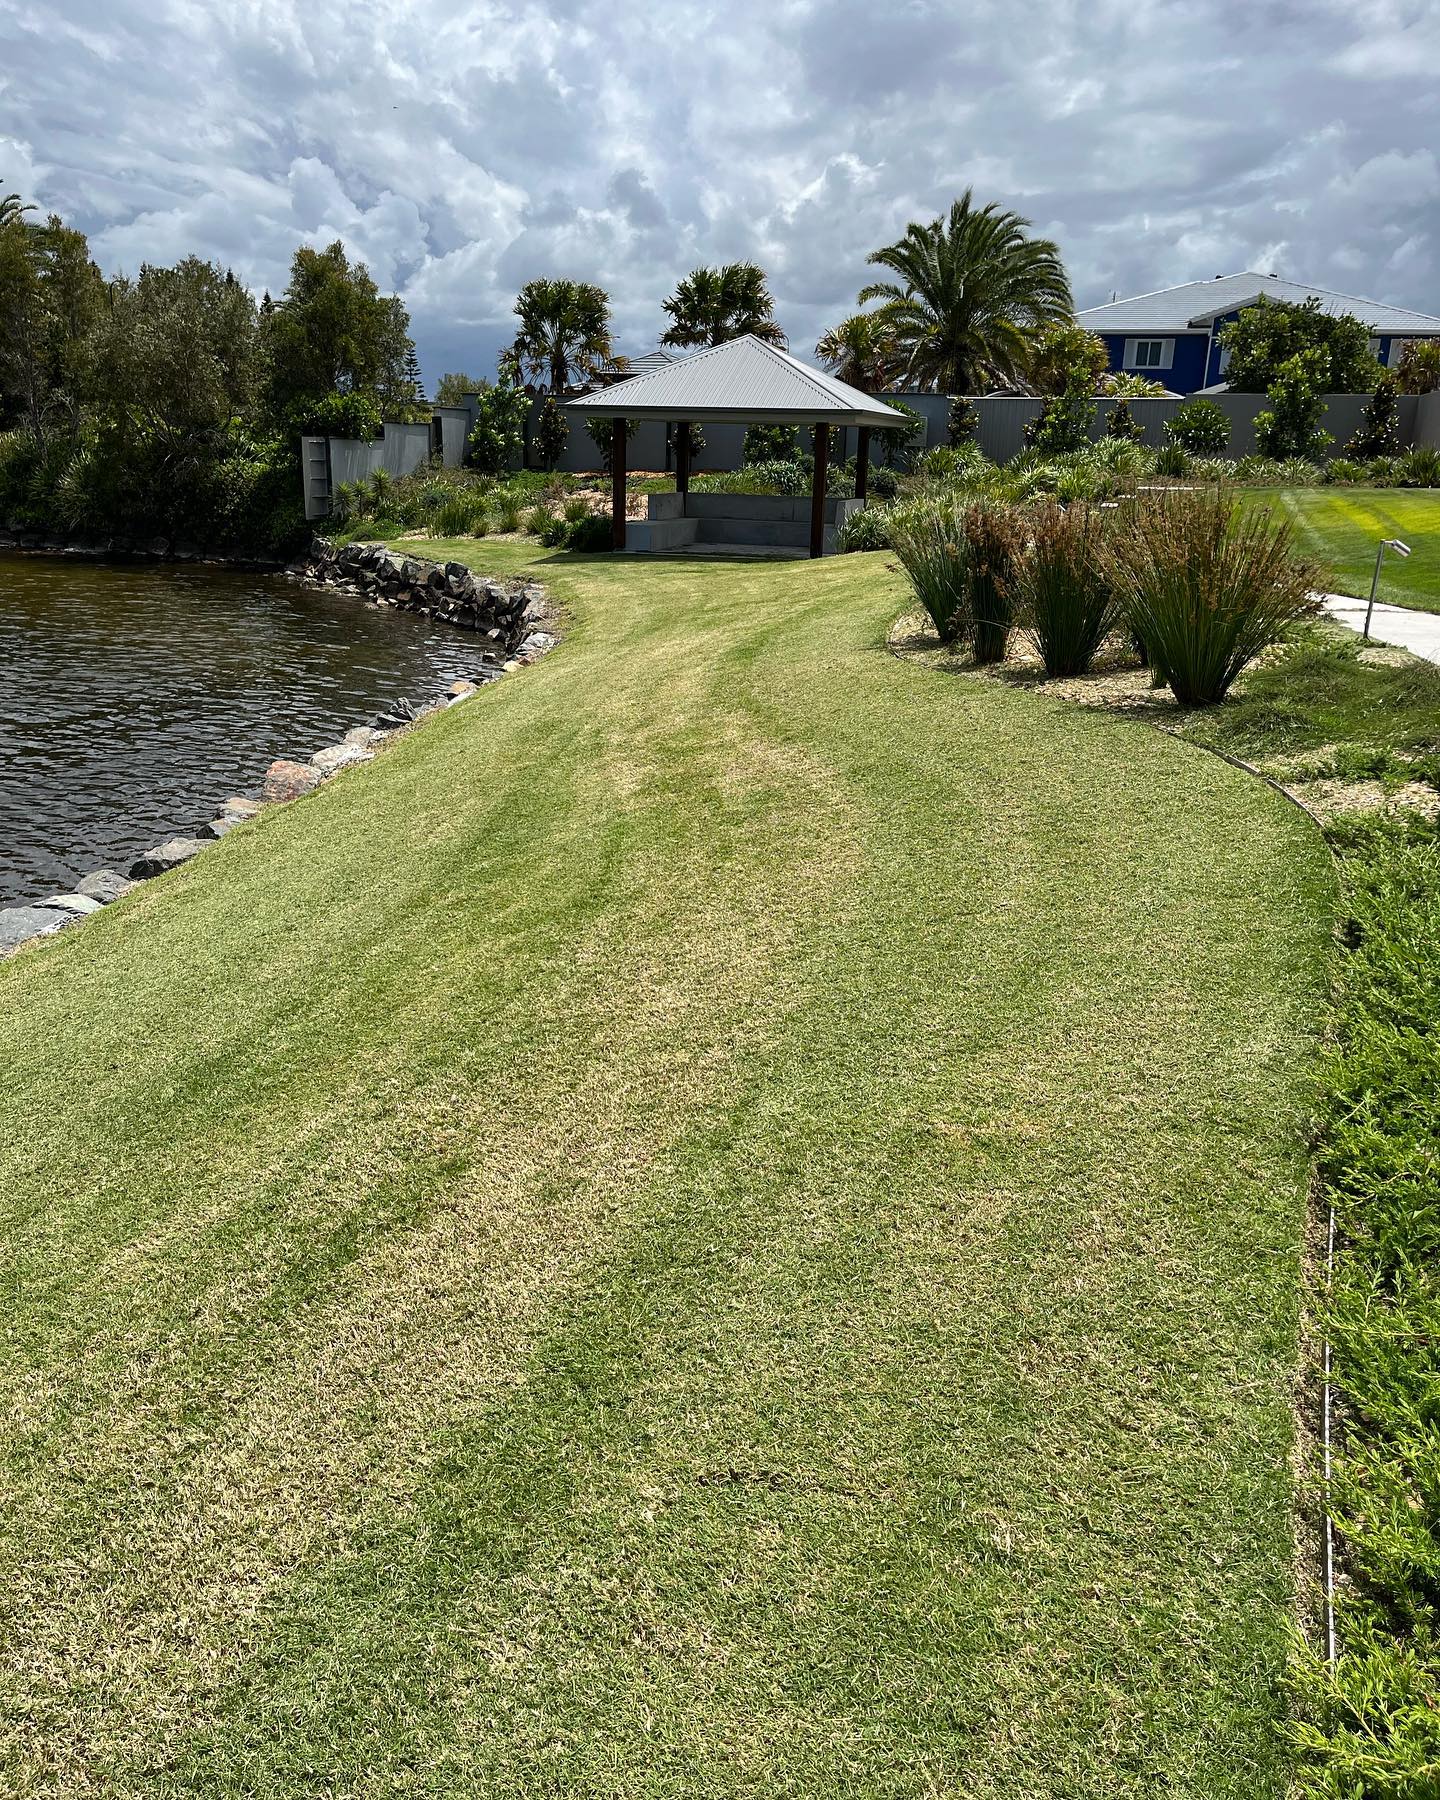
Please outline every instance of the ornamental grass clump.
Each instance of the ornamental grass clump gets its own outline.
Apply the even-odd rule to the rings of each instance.
[[[1070,677],[1088,672],[1104,639],[1119,622],[1119,607],[1105,555],[1106,515],[1084,505],[1064,507],[1051,503],[1030,515],[1031,546],[1017,565],[1015,583],[1019,621],[1040,655],[1049,677]]]
[[[1185,706],[1212,704],[1222,698],[1243,668],[1297,619],[1314,609],[1314,572],[1294,556],[1290,528],[1261,511],[1242,511],[1233,497],[1221,491],[1159,493],[1133,505],[1108,538],[1107,565],[1128,626],[1148,650],[1152,666]]]
[[[1015,574],[1025,544],[1017,516],[1011,507],[992,501],[977,501],[965,509],[961,522],[967,548],[968,604],[971,622],[971,642],[977,664],[995,664],[1004,661],[1015,618]]]
[[[889,542],[909,580],[917,598],[929,616],[942,643],[951,644],[969,635],[971,625],[968,542],[964,530],[965,506],[953,496],[927,496],[893,508],[889,516]]]

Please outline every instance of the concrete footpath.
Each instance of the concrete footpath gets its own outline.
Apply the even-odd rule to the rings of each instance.
[[[1440,615],[1422,612],[1377,602],[1374,608],[1370,631],[1371,640],[1405,648],[1421,658],[1440,665]],[[1359,633],[1365,624],[1366,602],[1348,596],[1322,595],[1322,606],[1327,616]]]

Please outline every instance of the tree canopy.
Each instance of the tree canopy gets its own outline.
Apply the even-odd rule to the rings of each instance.
[[[1371,392],[1384,372],[1370,348],[1370,328],[1350,314],[1328,315],[1314,296],[1301,303],[1279,302],[1261,297],[1254,306],[1243,309],[1238,319],[1220,328],[1219,341],[1230,352],[1224,378],[1234,392],[1268,392],[1284,366],[1303,355],[1309,380],[1318,383],[1319,393]]]
[[[577,375],[587,380],[613,360],[609,296],[602,287],[568,279],[538,278],[522,286],[513,309],[520,323],[508,355],[523,377],[546,384],[550,396],[563,397]]]
[[[406,310],[397,297],[381,296],[364,263],[351,263],[340,241],[320,250],[302,246],[294,253],[287,290],[266,316],[264,334],[268,412],[273,423],[287,430],[302,430],[314,405],[334,393],[362,392],[371,395],[384,413],[395,415],[414,403],[405,367],[412,348]]]
[[[662,304],[672,323],[660,341],[674,347],[712,347],[748,334],[783,348],[787,341],[774,317],[774,303],[764,271],[754,263],[738,262],[715,267],[700,267],[679,281],[673,293]]]
[[[1049,239],[1027,236],[1031,221],[991,203],[976,209],[968,188],[944,216],[926,223],[912,222],[899,240],[872,253],[867,260],[890,270],[896,279],[871,282],[857,296],[860,305],[877,300],[902,356],[905,378],[919,387],[960,394],[1023,380],[1035,336],[1047,326],[1068,321],[1074,313],[1070,288],[1057,245]]]
[[[816,357],[839,379],[863,391],[878,392],[890,386],[900,377],[903,360],[888,320],[882,312],[856,312],[826,331],[816,344]]]

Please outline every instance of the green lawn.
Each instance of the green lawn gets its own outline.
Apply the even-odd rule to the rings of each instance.
[[[1294,1569],[1291,1462],[1305,1143],[1332,906],[1326,852],[1293,807],[1232,767],[1139,724],[895,660],[884,639],[904,596],[881,556],[738,567],[555,558],[539,566],[571,613],[558,651],[73,932],[0,966],[0,1200],[4,1221],[0,1570],[0,1787],[24,1796],[632,1796],[1263,1797],[1285,1793],[1284,1682]],[[513,544],[434,545],[496,571],[534,558]]]
[[[1324,488],[1245,491],[1246,502],[1271,506],[1291,520],[1301,552],[1315,559],[1328,574],[1333,592],[1368,598],[1378,544],[1385,537],[1400,537],[1414,553],[1405,561],[1386,553],[1377,597],[1385,601],[1426,611],[1440,611],[1440,489],[1366,489],[1337,486]]]

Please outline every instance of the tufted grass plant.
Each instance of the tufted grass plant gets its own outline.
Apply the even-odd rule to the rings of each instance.
[[[1002,502],[981,499],[965,509],[961,525],[967,546],[967,569],[972,646],[977,663],[992,664],[1004,661],[1015,619],[1015,575],[1024,547],[1024,533],[1019,512]]]
[[[1109,540],[1108,566],[1130,630],[1147,646],[1151,662],[1184,706],[1219,702],[1242,669],[1298,619],[1313,610],[1314,571],[1295,555],[1289,526],[1256,509],[1244,510],[1233,496],[1218,490],[1158,492],[1128,504]]]
[[[1101,644],[1118,621],[1119,607],[1104,553],[1107,515],[1086,505],[1063,507],[1052,503],[1033,511],[1029,517],[1030,543],[1015,573],[1020,622],[1052,677],[1076,676],[1088,671]]]
[[[891,509],[889,520],[889,543],[910,583],[916,598],[928,614],[942,644],[952,644],[971,635],[973,616],[970,599],[969,548],[964,528],[965,504],[961,497],[945,493],[919,497]]]

